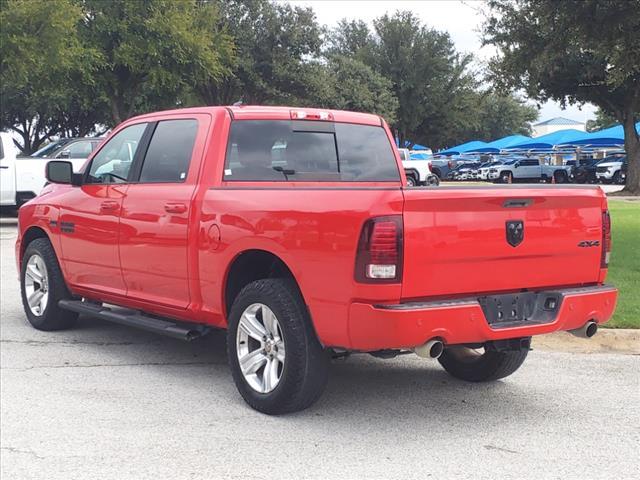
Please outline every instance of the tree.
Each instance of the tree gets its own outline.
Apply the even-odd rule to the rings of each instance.
[[[220,6],[222,28],[232,36],[235,50],[235,58],[230,70],[218,81],[200,83],[195,89],[200,101],[210,105],[229,104],[241,100],[246,104],[299,104],[310,96],[311,75],[315,70],[312,60],[318,56],[321,43],[321,29],[311,8],[293,7],[289,5],[272,3],[265,0],[217,0]]]
[[[532,134],[531,123],[538,118],[538,109],[534,106],[526,104],[525,101],[513,95],[502,95],[491,93],[479,93],[477,120],[477,129],[465,138],[487,141],[495,140],[510,135],[519,134],[528,136]]]
[[[217,6],[212,2],[196,0],[157,0],[137,1],[115,0],[79,0],[84,10],[84,18],[80,30],[81,40],[89,47],[99,53],[100,65],[94,76],[97,90],[104,92],[109,104],[112,125],[117,124],[138,113],[179,106],[187,98],[186,93],[193,86],[222,79],[228,72],[233,54],[231,38],[220,31]]]
[[[23,141],[15,143],[24,154],[31,154],[45,141],[53,136],[63,133],[65,129],[61,123],[64,118],[72,115],[72,110],[83,116],[85,124],[91,127],[83,129],[82,134],[89,132],[100,118],[92,108],[83,103],[84,99],[79,99],[78,83],[90,84],[91,71],[95,63],[95,54],[82,46],[76,33],[78,24],[82,18],[82,9],[70,0],[52,0],[45,2],[33,0],[4,0],[0,12],[0,49],[2,53],[0,75],[0,91],[1,105],[0,128],[15,131]]]
[[[391,82],[386,78],[355,58],[339,55],[331,55],[325,63],[317,64],[315,68],[315,75],[310,76],[313,80],[312,97],[307,100],[309,104],[327,108],[375,113],[383,117],[389,124],[393,124],[397,117],[398,102],[393,93]]]
[[[624,191],[628,194],[640,195],[640,139],[635,127],[640,109],[640,0],[567,0],[560,2],[553,0],[490,0],[489,5],[491,10],[483,29],[484,43],[496,46],[499,53],[491,62],[492,78],[503,88],[523,89],[529,97],[541,101],[552,99],[564,104],[592,102],[623,125],[625,146],[629,162],[627,181]]]
[[[596,120],[588,120],[586,124],[586,129],[588,132],[592,132],[611,127],[618,123],[616,118],[606,113],[600,108],[596,112]]]

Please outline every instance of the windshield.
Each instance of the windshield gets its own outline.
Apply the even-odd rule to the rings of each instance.
[[[49,144],[30,155],[32,157],[46,157],[54,153],[58,149],[62,147],[68,143],[71,139],[60,139],[60,140],[50,143]]]

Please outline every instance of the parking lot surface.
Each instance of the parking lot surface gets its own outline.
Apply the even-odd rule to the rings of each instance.
[[[328,388],[319,402],[307,411],[283,417],[269,417],[251,410],[242,401],[233,384],[224,353],[224,333],[218,332],[190,344],[84,317],[75,330],[53,333],[39,332],[29,327],[22,310],[13,255],[15,223],[4,218],[0,227],[1,303],[0,329],[1,425],[1,478],[6,479],[170,479],[417,478],[555,478],[562,479],[639,478],[640,450],[640,357],[634,355],[586,354],[534,351],[516,375],[492,384],[467,384],[451,378],[435,362],[408,355],[385,361],[361,354],[333,364]]]

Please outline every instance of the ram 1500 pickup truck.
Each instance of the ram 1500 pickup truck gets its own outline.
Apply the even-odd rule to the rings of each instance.
[[[389,128],[380,116],[351,112],[275,107],[199,107],[137,116],[119,125],[93,154],[82,175],[73,172],[70,162],[50,161],[47,168],[48,187],[20,209],[16,251],[24,309],[29,322],[39,330],[58,330],[72,326],[79,313],[191,341],[216,328],[227,329],[228,360],[236,386],[249,406],[272,415],[299,410],[311,405],[324,390],[330,358],[363,351],[385,358],[409,352],[438,360],[447,372],[458,378],[475,382],[496,380],[515,372],[526,359],[532,336],[564,329],[588,338],[613,315],[617,290],[605,284],[611,241],[606,197],[598,187],[544,185],[538,186],[406,187],[405,174]]]

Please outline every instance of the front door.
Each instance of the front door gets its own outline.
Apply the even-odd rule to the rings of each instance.
[[[199,119],[191,118],[162,120],[152,125],[153,131],[146,154],[136,166],[136,181],[129,186],[124,199],[120,222],[120,256],[124,280],[127,288],[127,295],[132,299],[145,301],[174,308],[186,309],[191,299],[189,284],[189,221],[192,210],[192,200],[196,186],[201,148],[194,148],[200,125],[204,138],[208,116]]]
[[[62,254],[62,263],[69,283],[73,286],[120,295],[126,294],[126,287],[122,276],[118,248],[119,220],[123,199],[129,187],[129,175],[138,148],[148,123],[130,125],[116,133],[100,150],[93,159],[81,187],[72,189],[67,193],[61,209],[57,226],[59,230]]]

